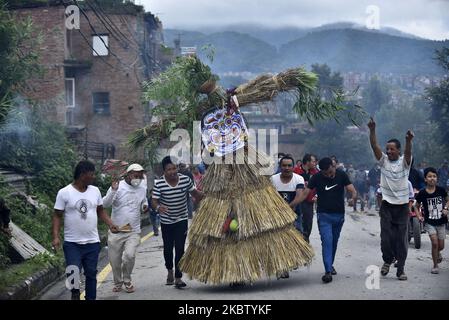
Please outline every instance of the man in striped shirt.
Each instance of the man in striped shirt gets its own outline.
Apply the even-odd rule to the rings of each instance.
[[[396,139],[392,139],[387,142],[385,155],[377,142],[375,129],[376,125],[372,117],[368,125],[370,132],[370,143],[375,156],[379,163],[381,170],[381,176],[380,187],[382,195],[382,201],[380,209],[381,237],[381,246],[382,256],[384,263],[381,269],[381,274],[385,277],[388,273],[391,264],[396,257],[398,269],[396,275],[399,280],[408,280],[404,270],[408,247],[408,240],[407,229],[409,218],[409,198],[408,177],[410,170],[412,159],[412,141],[414,134],[409,130],[406,134],[406,144],[403,157],[401,154],[401,143]]]
[[[192,180],[187,176],[178,173],[177,167],[169,155],[162,160],[163,176],[159,179],[155,179],[152,197],[152,206],[154,210],[160,214],[161,228],[164,247],[164,253],[165,265],[168,271],[167,281],[167,285],[175,285],[178,289],[187,286],[182,280],[182,274],[178,267],[179,262],[183,256],[188,224],[187,192],[190,192],[196,199],[201,200],[204,195],[196,189]],[[175,273],[173,273],[173,247],[175,250]]]

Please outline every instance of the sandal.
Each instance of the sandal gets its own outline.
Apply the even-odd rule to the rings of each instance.
[[[134,287],[130,281],[129,283],[125,283],[125,291],[128,293],[133,293],[135,291]]]
[[[114,286],[112,290],[112,291],[116,293],[122,291],[122,284],[118,285],[119,284],[115,285]]]
[[[389,272],[390,266],[390,264],[386,263],[384,263],[381,269],[381,274],[382,276],[386,276]]]

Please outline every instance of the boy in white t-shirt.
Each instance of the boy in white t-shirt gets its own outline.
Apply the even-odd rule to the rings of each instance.
[[[69,267],[67,276],[77,272],[79,277],[80,268],[82,268],[86,277],[86,300],[96,300],[96,280],[98,257],[100,250],[100,242],[97,225],[99,218],[107,224],[112,232],[116,232],[117,228],[107,214],[103,209],[103,202],[100,191],[97,187],[90,185],[94,182],[95,176],[95,167],[90,161],[80,161],[75,168],[74,177],[74,182],[59,190],[54,207],[54,211],[52,223],[53,237],[52,244],[55,250],[59,249],[61,245],[59,234],[63,215],[64,217],[64,238],[63,249],[67,267]],[[72,282],[72,300],[80,300],[79,282],[75,276]]]

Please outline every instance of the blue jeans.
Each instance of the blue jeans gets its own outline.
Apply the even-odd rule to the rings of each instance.
[[[302,214],[300,209],[300,205],[297,205],[295,211],[297,216],[295,222],[295,227],[301,234],[305,233],[303,231],[303,223]]]
[[[158,229],[160,225],[160,217],[158,213],[155,210],[151,209],[150,208],[149,218],[150,216],[150,221],[153,227],[153,231],[155,232],[159,230]]]
[[[86,279],[86,300],[96,300],[96,289],[97,281],[96,277],[97,273],[97,268],[99,253],[101,248],[100,243],[84,244],[78,244],[73,242],[69,242],[65,241],[63,245],[63,249],[66,262],[66,266],[74,265],[78,266],[79,270],[83,269]],[[72,292],[78,290],[76,289],[72,289]]]
[[[322,251],[323,261],[326,273],[331,272],[335,258],[337,247],[338,241],[342,227],[344,223],[344,213],[317,213],[318,222],[318,226],[321,238],[322,246]]]

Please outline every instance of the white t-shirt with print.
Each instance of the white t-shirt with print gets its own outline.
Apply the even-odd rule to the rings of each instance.
[[[275,188],[287,203],[289,203],[293,201],[296,195],[296,189],[304,189],[305,182],[303,176],[293,173],[291,180],[287,183],[283,183],[281,179],[281,172],[272,176],[271,177],[271,181]]]
[[[87,188],[85,192],[80,192],[71,184],[61,189],[60,189],[57,195],[54,209],[64,211],[64,241],[72,242],[80,244],[96,243],[100,241],[98,231],[98,226],[97,207],[102,205],[103,202],[100,191],[97,187],[90,185]]]
[[[129,223],[132,228],[132,232],[136,233],[140,233],[141,229],[141,211],[145,205],[148,206],[148,203],[146,195],[146,184],[142,183],[137,187],[130,186],[126,181],[123,180],[119,182],[118,188],[116,191],[109,188],[106,195],[103,199],[104,207],[112,207],[112,214],[111,218],[114,224],[121,227]]]
[[[408,178],[410,170],[410,165],[406,163],[405,156],[400,156],[396,161],[390,161],[385,153],[383,153],[379,163],[381,170],[381,175],[380,186],[382,195],[382,199],[391,204],[406,204],[409,200],[409,193]]]

